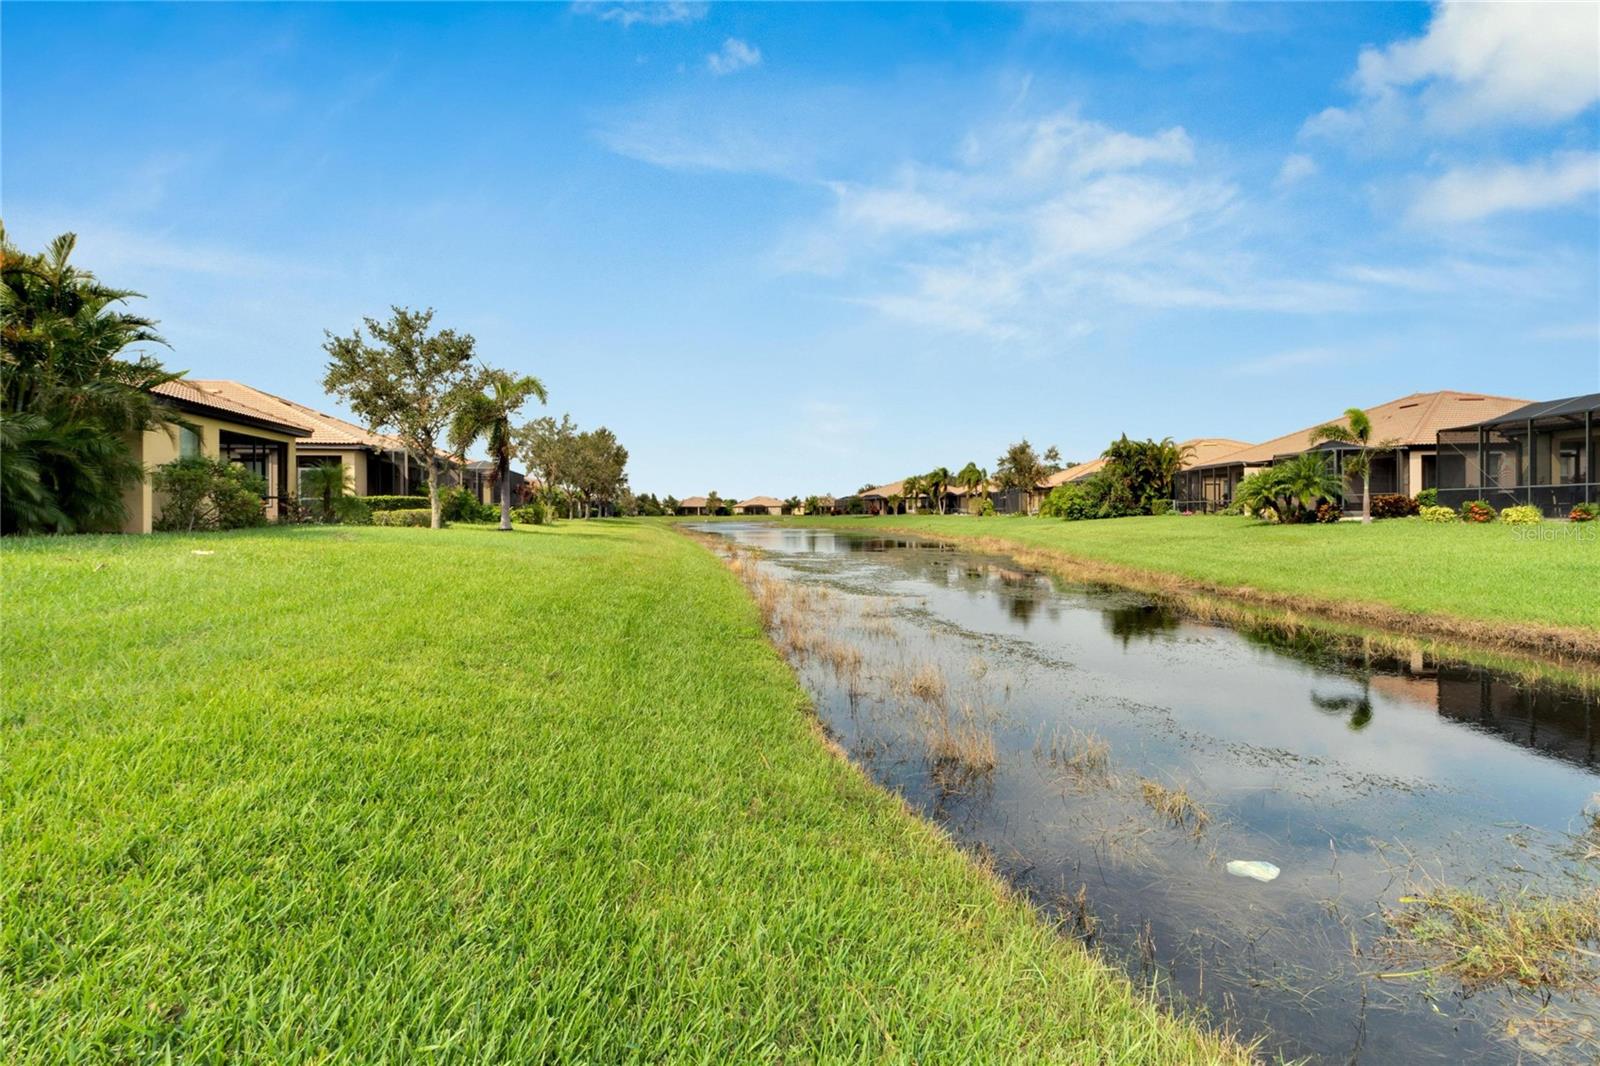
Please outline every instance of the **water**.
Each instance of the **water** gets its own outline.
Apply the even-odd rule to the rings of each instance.
[[[1600,714],[1591,695],[1554,685],[1530,685],[1467,665],[1329,656],[1274,636],[1186,620],[1132,592],[1062,583],[1004,560],[917,538],[718,523],[703,529],[763,551],[756,565],[785,592],[773,625],[829,729],[852,758],[1101,951],[1183,1010],[1263,1041],[1268,1053],[1330,1062],[1595,1061],[1600,1058],[1600,997],[1590,993],[1548,997],[1498,987],[1467,995],[1449,979],[1379,978],[1426,964],[1385,945],[1384,909],[1429,880],[1491,892],[1500,886],[1564,893],[1593,882],[1600,870],[1572,853],[1582,813],[1600,790]],[[1184,789],[1211,818],[1202,830],[1164,820],[1144,799],[1145,780]],[[1227,875],[1231,859],[1266,860],[1282,870],[1269,884]],[[1106,744],[1106,767],[1066,764],[1091,735]],[[938,737],[978,738],[977,757],[945,759]],[[984,768],[983,737],[993,740],[994,767]]]

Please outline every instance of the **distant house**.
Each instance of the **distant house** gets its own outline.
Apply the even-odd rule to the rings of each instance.
[[[694,496],[679,501],[676,511],[678,515],[708,515],[708,498],[704,496]]]
[[[919,494],[915,500],[907,500],[904,495],[904,479],[869,488],[857,494],[869,515],[890,514],[903,514],[915,510],[923,512],[936,509],[927,495]]]
[[[263,506],[268,519],[276,519],[292,488],[291,473],[297,466],[299,442],[312,436],[314,430],[303,419],[282,417],[278,411],[264,410],[203,386],[208,383],[180,379],[155,386],[152,391],[181,414],[190,425],[154,429],[133,435],[129,442],[132,456],[147,472],[174,460],[199,455],[223,459],[250,469],[267,483]],[[151,533],[165,501],[147,476],[124,492],[124,533]]]
[[[1395,450],[1375,459],[1369,478],[1373,495],[1394,493],[1412,495],[1424,488],[1437,487],[1438,434],[1441,430],[1496,418],[1527,404],[1527,400],[1446,390],[1408,395],[1364,410],[1373,424],[1372,441],[1396,440]],[[1341,474],[1353,446],[1334,442],[1310,443],[1310,435],[1318,426],[1343,420],[1337,412],[1324,421],[1271,440],[1195,462],[1179,476],[1179,507],[1190,510],[1215,511],[1228,507],[1239,482],[1246,475],[1315,448],[1328,454],[1335,471]],[[1343,505],[1348,509],[1361,509],[1361,480],[1347,477]]]
[[[1600,394],[1590,394],[1517,406],[1470,424],[1438,431],[1435,473],[1440,505],[1458,507],[1466,500],[1484,498],[1497,509],[1516,504],[1538,505],[1548,517],[1565,517],[1576,503],[1600,502],[1600,483],[1595,464],[1600,455]]]
[[[739,502],[732,507],[733,514],[746,515],[760,515],[777,514],[781,512],[783,505],[782,501],[769,496],[756,496]]]
[[[1231,498],[1232,487],[1237,484],[1236,480],[1230,484],[1225,475],[1219,475],[1211,464],[1218,459],[1251,446],[1248,442],[1227,438],[1192,438],[1179,444],[1180,450],[1189,453],[1174,484],[1175,503],[1180,510],[1199,511],[1221,510]]]

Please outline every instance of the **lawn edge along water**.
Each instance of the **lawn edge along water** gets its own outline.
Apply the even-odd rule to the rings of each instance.
[[[921,535],[962,543],[1077,582],[1117,585],[1166,600],[1179,609],[1224,621],[1301,625],[1359,626],[1391,638],[1395,648],[1421,648],[1448,658],[1482,658],[1481,654],[1537,657],[1537,663],[1507,661],[1508,669],[1591,682],[1600,666],[1600,606],[1582,589],[1600,587],[1600,538],[1587,539],[1587,529],[1560,526],[1566,540],[1533,537],[1517,542],[1514,528],[1448,527],[1441,531],[1409,520],[1392,520],[1344,529],[1322,526],[1276,527],[1246,519],[1206,516],[1137,517],[1073,523],[1039,518],[918,515],[781,518],[785,524]],[[1476,539],[1466,551],[1485,571],[1465,576],[1485,590],[1470,615],[1428,600],[1429,566],[1448,566],[1450,562],[1418,557],[1407,571],[1382,575],[1399,586],[1377,587],[1375,574],[1363,573],[1359,542],[1273,545],[1279,563],[1289,551],[1304,551],[1306,572],[1287,578],[1229,560],[1240,576],[1225,578],[1207,572],[1208,560],[1182,555],[1184,541],[1163,537],[1129,550],[1132,538],[1186,527],[1224,535],[1355,536],[1414,538],[1417,530],[1440,538]],[[1524,588],[1497,587],[1495,569],[1508,571],[1508,582],[1528,568],[1508,566],[1520,551],[1547,568]],[[1240,541],[1237,555],[1246,559],[1262,542]],[[1392,554],[1396,544],[1373,540],[1371,545]],[[1126,532],[1131,541],[1116,542],[1104,534]],[[1541,612],[1562,622],[1529,617]]]
[[[826,745],[792,670],[762,632],[756,604],[713,555],[658,523],[599,520],[520,530],[284,528],[211,535],[40,539],[0,543],[7,618],[0,650],[0,1061],[741,1061],[1218,1062],[1248,1057],[1238,1045],[1162,1009]]]

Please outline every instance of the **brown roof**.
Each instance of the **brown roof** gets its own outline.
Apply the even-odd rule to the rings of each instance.
[[[876,496],[881,497],[898,496],[903,495],[904,484],[903,479],[894,482],[874,487],[858,494],[862,498]]]
[[[311,433],[311,428],[301,419],[286,417],[282,412],[270,411],[208,388],[208,382],[179,379],[154,386],[151,392],[182,405],[200,408],[216,415],[238,419],[246,423],[274,429],[303,439]]]
[[[767,496],[757,496],[739,502],[734,506],[743,507],[752,506],[775,507],[783,507],[783,501]]]
[[[229,380],[198,380],[189,383],[214,396],[259,410],[281,420],[296,422],[310,428],[310,436],[302,442],[302,446],[361,447],[384,451],[403,451],[403,445],[393,437],[373,432],[359,425],[241,383]]]
[[[1068,483],[1079,481],[1092,476],[1100,471],[1106,464],[1107,460],[1101,457],[1063,469],[1046,477],[1041,484],[1047,488],[1052,488]]]
[[[702,508],[707,506],[708,500],[706,496],[696,496],[683,499],[679,501],[679,507]]]
[[[1520,399],[1445,390],[1425,393],[1416,393],[1365,409],[1373,425],[1373,440],[1395,440],[1403,446],[1434,445],[1441,430],[1493,417],[1528,402]],[[1343,419],[1341,415],[1266,442],[1217,455],[1210,459],[1192,464],[1190,468],[1219,466],[1268,464],[1277,456],[1304,452],[1310,448],[1309,435],[1319,426]]]
[[[1203,465],[1218,457],[1251,446],[1249,442],[1224,438],[1192,438],[1178,444],[1179,450],[1190,450],[1191,454],[1183,465],[1185,469]]]

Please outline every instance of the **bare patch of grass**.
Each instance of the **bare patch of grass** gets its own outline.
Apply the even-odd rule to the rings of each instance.
[[[1384,943],[1394,953],[1437,959],[1434,964],[1419,970],[1381,975],[1389,978],[1447,973],[1457,978],[1467,990],[1503,983],[1555,990],[1572,989],[1596,981],[1600,941],[1600,888],[1590,888],[1570,898],[1522,892],[1490,898],[1474,891],[1439,885],[1400,899],[1403,909],[1386,911],[1385,918],[1394,932]]]
[[[1142,796],[1146,804],[1176,827],[1189,829],[1196,836],[1202,834],[1211,821],[1211,816],[1182,786],[1170,787],[1152,779],[1141,779],[1140,786]]]

